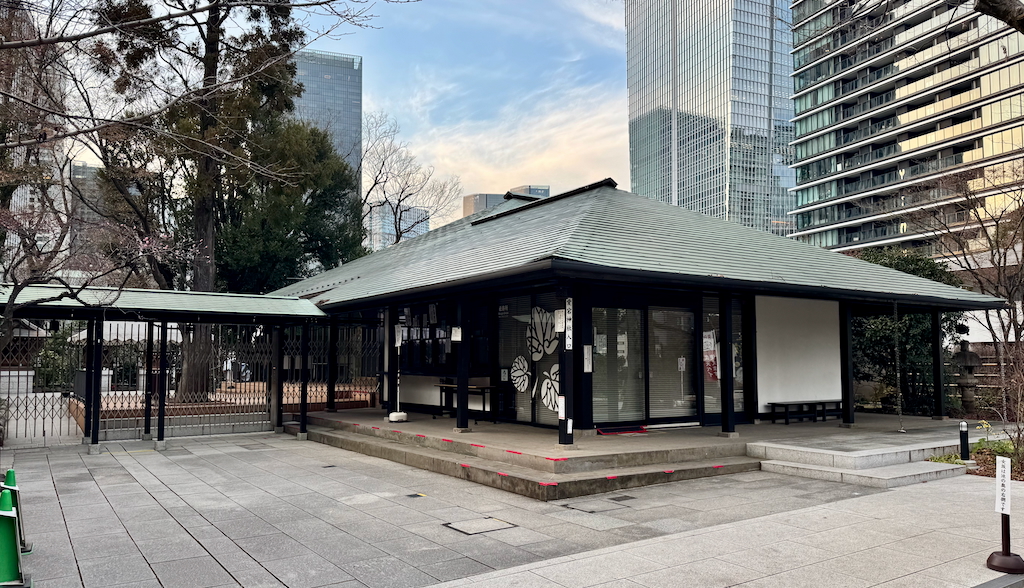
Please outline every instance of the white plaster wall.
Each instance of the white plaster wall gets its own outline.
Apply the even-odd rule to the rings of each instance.
[[[816,300],[758,296],[756,300],[756,332],[758,399],[760,412],[768,412],[768,402],[794,400],[839,399],[841,395],[840,319],[838,302]]]
[[[400,402],[434,406],[439,406],[440,392],[436,385],[441,381],[440,377],[401,374],[399,385]],[[470,396],[468,406],[470,410],[482,410],[482,396]],[[481,378],[470,378],[469,385],[489,385],[490,379],[485,377]],[[457,401],[453,398],[453,402],[457,405]]]

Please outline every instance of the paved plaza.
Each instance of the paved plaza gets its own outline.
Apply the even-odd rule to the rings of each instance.
[[[444,586],[631,587],[689,586],[970,587],[1001,576],[984,568],[985,557],[998,547],[998,516],[993,512],[994,482],[970,475],[888,491],[758,472],[699,479],[546,503],[461,480],[279,434],[260,433],[170,440],[168,451],[155,452],[144,442],[109,443],[102,455],[88,455],[82,445],[2,452],[0,464],[15,467],[24,496],[26,532],[37,548],[24,562],[37,587],[149,586],[180,587],[414,587],[450,582]],[[1024,504],[1024,483],[1015,488],[1017,504]],[[1023,522],[1014,537],[1024,537]]]

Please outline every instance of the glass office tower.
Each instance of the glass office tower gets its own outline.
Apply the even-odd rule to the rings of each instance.
[[[303,93],[295,102],[297,117],[331,133],[335,148],[353,168],[357,168],[361,159],[362,101],[362,57],[315,50],[304,50],[296,53],[295,60],[299,82],[303,84]]]
[[[630,105],[630,151],[632,192],[777,234],[789,234],[794,228],[788,213],[794,205],[790,190],[795,184],[792,162],[792,71],[790,13],[787,0],[735,0],[709,3],[692,0],[628,0],[626,6],[627,64]]]
[[[935,0],[898,0],[859,7],[855,1],[800,0],[794,3],[796,143],[798,240],[839,251],[879,246],[895,246],[929,255],[949,254],[956,240],[941,243],[943,233],[978,230],[959,181],[983,198],[998,193],[999,178],[1006,165],[1018,165],[1024,145],[1024,37],[998,21],[974,11],[970,2]]]

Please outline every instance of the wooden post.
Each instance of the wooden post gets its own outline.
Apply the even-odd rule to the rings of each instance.
[[[735,436],[734,370],[733,349],[733,327],[732,294],[722,292],[719,297],[720,356],[719,361],[721,392],[721,404],[722,436]]]
[[[562,348],[560,354],[559,379],[559,426],[559,445],[572,445],[574,441],[573,431],[574,427],[574,419],[575,391],[574,386],[575,378],[574,355],[577,344],[574,337],[575,333],[574,324],[574,302],[568,289],[560,293],[559,300],[565,312],[565,331],[562,337]]]
[[[384,364],[384,381],[385,385],[384,394],[386,399],[383,403],[387,412],[393,412],[399,410],[399,406],[396,402],[398,395],[400,360],[399,354],[401,342],[401,335],[396,333],[396,329],[399,325],[398,308],[391,306],[386,309],[385,315],[384,346],[383,354]]]
[[[165,438],[166,404],[168,385],[168,373],[169,369],[167,356],[168,346],[168,325],[167,321],[161,321],[159,373],[158,388],[157,435],[157,442],[163,442]]]
[[[94,387],[91,433],[90,445],[98,445],[99,441],[99,431],[101,419],[102,403],[102,376],[103,354],[103,318],[95,320],[94,327],[93,366]]]
[[[284,360],[283,347],[284,327],[276,324],[273,328],[271,339],[271,372],[269,377],[270,395],[270,407],[275,432],[283,432],[284,421],[283,416]]]
[[[458,305],[456,326],[461,328],[461,342],[452,342],[457,350],[457,379],[456,400],[457,404],[456,411],[456,430],[468,430],[468,390],[472,348],[472,328],[466,301],[459,301]]]
[[[85,356],[84,360],[85,368],[84,383],[85,387],[84,394],[84,398],[82,398],[84,415],[83,424],[84,441],[91,440],[94,380],[93,375],[94,364],[93,360],[95,319],[90,318],[87,323],[86,336]]]

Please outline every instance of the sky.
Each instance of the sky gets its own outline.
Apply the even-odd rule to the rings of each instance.
[[[438,174],[459,176],[465,193],[499,193],[523,184],[551,185],[553,195],[612,176],[624,189],[629,186],[627,89],[626,82],[624,8],[622,0],[421,0],[409,4],[374,4],[372,28],[350,29],[350,34],[314,40],[310,48],[363,56],[363,111],[386,111],[400,123],[404,140],[421,163],[434,166]]]

